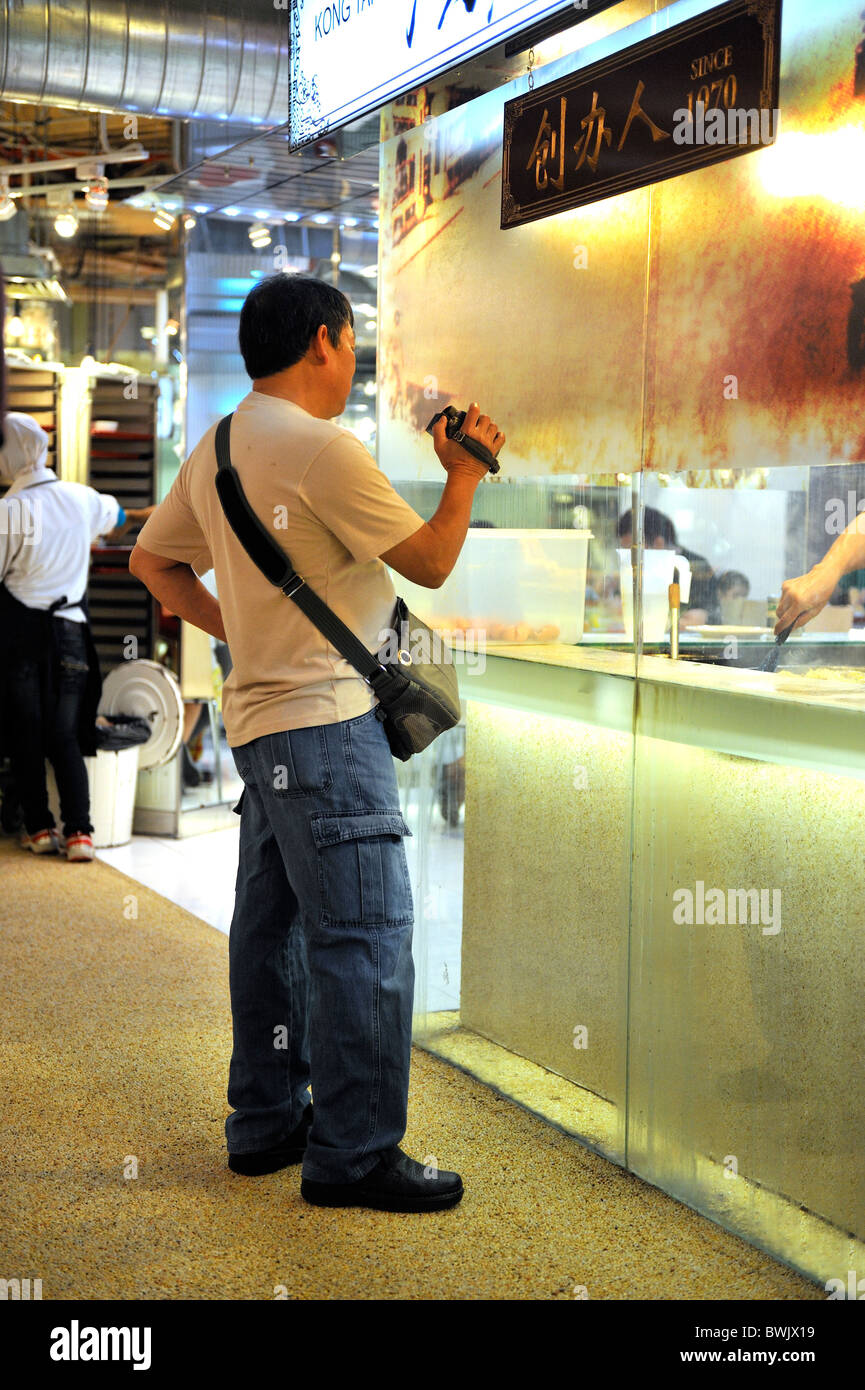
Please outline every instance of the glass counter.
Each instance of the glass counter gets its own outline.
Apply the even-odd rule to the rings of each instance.
[[[416,897],[417,1041],[820,1282],[865,1277],[865,1094],[861,1072],[865,897],[860,842],[865,825],[863,738],[865,572],[847,575],[822,612],[780,649],[776,671],[759,670],[770,651],[782,583],[808,572],[865,504],[865,438],[862,431],[863,313],[861,98],[856,83],[862,0],[784,0],[780,63],[781,133],[776,146],[500,232],[503,103],[526,92],[525,77],[473,99],[444,81],[425,106],[431,117],[413,129],[409,104],[381,148],[378,461],[421,516],[432,516],[444,481],[424,426],[436,410],[477,400],[507,434],[500,477],[479,486],[461,574],[441,592],[397,590],[454,637],[465,707],[464,727],[400,769]],[[712,0],[644,1],[597,16],[574,52],[535,73],[541,84],[591,66],[712,8]],[[590,532],[584,562],[576,550],[544,573],[545,532]],[[685,581],[678,659],[670,657],[668,587],[676,567]],[[582,632],[569,630],[582,604]]]
[[[670,658],[669,639],[641,641],[642,593],[634,594],[637,640],[590,626],[590,603],[580,642],[489,641],[476,612],[457,646],[465,724],[398,770],[411,847],[416,903],[416,1041],[821,1282],[865,1266],[865,1181],[857,1155],[865,1129],[860,979],[865,975],[865,877],[856,852],[865,828],[865,636],[855,604],[845,631],[798,630],[781,649],[776,671],[758,669],[775,644],[769,622],[682,628],[678,661]],[[645,479],[631,487],[580,487],[577,519],[591,534],[586,583],[606,595],[606,624],[623,626],[612,553],[623,502],[644,508]],[[802,573],[820,556],[818,536],[808,547],[808,507],[789,500],[775,477],[790,525],[766,536],[782,577]],[[711,515],[717,499],[705,485],[685,495],[695,515]],[[440,594],[411,591],[415,611],[434,615]],[[816,489],[815,469],[796,479],[794,498]],[[543,525],[524,531],[535,543],[550,532]]]

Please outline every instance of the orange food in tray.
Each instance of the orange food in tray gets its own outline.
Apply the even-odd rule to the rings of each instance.
[[[542,643],[555,641],[559,637],[560,629],[556,624],[550,624],[534,627],[525,622],[510,624],[484,619],[469,619],[456,615],[435,615],[428,619],[429,626],[449,635],[452,641],[467,633],[485,640],[510,643]]]

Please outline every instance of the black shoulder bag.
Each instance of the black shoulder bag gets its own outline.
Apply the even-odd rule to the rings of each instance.
[[[382,722],[393,756],[405,761],[428,746],[440,733],[457,725],[460,718],[458,682],[451,649],[420,619],[410,613],[403,599],[398,598],[388,640],[375,657],[337,615],[311,590],[293,568],[292,562],[252,509],[231,461],[229,447],[231,414],[218,423],[215,442],[218,467],[215,485],[222,508],[238,540],[269,582],[283,591],[369,684],[378,700],[377,718]]]

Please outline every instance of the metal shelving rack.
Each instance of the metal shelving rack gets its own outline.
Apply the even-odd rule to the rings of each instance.
[[[156,416],[159,384],[152,379],[97,375],[92,382],[90,445],[88,480],[90,487],[116,497],[124,508],[142,508],[154,503],[156,492]],[[124,546],[104,547],[94,550],[88,594],[91,624],[103,674],[123,660],[134,656],[148,658],[152,655],[154,635],[154,601],[145,589],[128,571],[129,543],[137,534],[137,527],[124,536]],[[117,429],[105,429],[104,421],[116,422]]]
[[[59,399],[60,379],[58,371],[53,368],[36,365],[25,365],[7,360],[6,367],[7,391],[7,411],[27,414],[33,417],[49,435],[50,441],[47,460],[48,467],[58,470],[60,463]],[[9,480],[0,477],[0,497],[8,490]]]

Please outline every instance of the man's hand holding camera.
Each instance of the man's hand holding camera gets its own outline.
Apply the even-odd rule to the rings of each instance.
[[[478,482],[489,472],[486,465],[473,458],[459,443],[447,437],[447,419],[441,418],[435,424],[432,431],[435,449],[441,463],[449,475],[453,473],[463,474]],[[505,436],[488,416],[481,414],[477,403],[472,403],[467,410],[462,427],[463,432],[486,446],[494,456],[498,455],[505,442]]]

